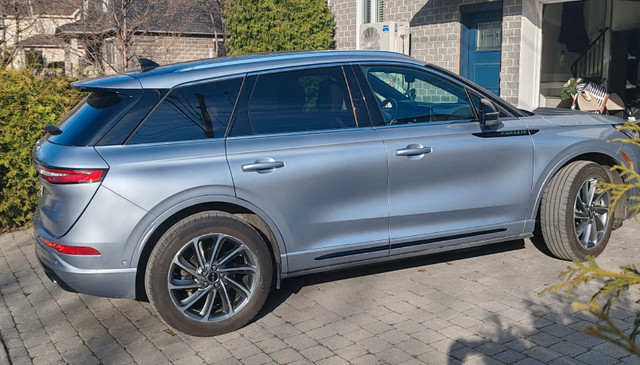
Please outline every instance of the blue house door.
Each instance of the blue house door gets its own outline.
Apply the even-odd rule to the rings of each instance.
[[[462,6],[461,63],[460,71],[461,75],[482,86],[495,94],[499,96],[502,34],[502,1]]]

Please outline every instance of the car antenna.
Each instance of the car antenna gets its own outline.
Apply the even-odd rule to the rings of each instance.
[[[144,72],[149,71],[159,66],[159,64],[147,58],[138,58],[138,61],[141,67],[141,71]]]

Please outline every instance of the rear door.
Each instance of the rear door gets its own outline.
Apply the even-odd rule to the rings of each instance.
[[[522,122],[516,118],[503,118],[500,131],[485,131],[481,127],[467,93],[462,86],[438,74],[411,67],[389,66],[363,66],[362,70],[372,89],[382,111],[378,131],[384,140],[388,153],[391,254],[402,253],[470,241],[521,234],[531,189],[533,148],[531,138]]]
[[[345,78],[345,70],[340,66],[306,69],[297,69],[250,76],[246,84],[254,84],[253,89],[245,89],[227,143],[227,152],[237,196],[248,201],[262,210],[276,223],[286,246],[289,272],[388,255],[387,163],[384,146],[379,136],[367,120],[355,117],[353,102]]]

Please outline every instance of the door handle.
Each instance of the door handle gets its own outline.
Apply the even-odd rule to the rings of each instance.
[[[434,150],[430,147],[425,147],[420,144],[410,144],[405,148],[396,150],[396,155],[399,156],[411,157],[415,156],[419,156],[430,153]]]
[[[271,158],[266,158],[264,159],[258,159],[253,163],[245,164],[241,167],[243,172],[248,172],[269,173],[275,171],[275,169],[284,167],[285,163],[282,161],[277,161]]]

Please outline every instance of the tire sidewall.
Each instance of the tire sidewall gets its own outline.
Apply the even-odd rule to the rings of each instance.
[[[159,240],[151,255],[146,271],[145,280],[149,300],[163,320],[170,326],[182,332],[197,336],[209,336],[229,332],[240,328],[255,316],[264,303],[271,287],[273,269],[270,254],[265,242],[252,226],[230,215],[210,212],[202,212],[186,218],[171,227]],[[256,259],[258,270],[256,286],[249,301],[237,312],[230,318],[216,322],[202,322],[189,317],[178,310],[173,301],[167,285],[168,274],[173,258],[186,244],[196,237],[211,233],[220,233],[235,237],[247,246]]]

